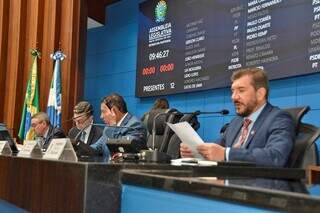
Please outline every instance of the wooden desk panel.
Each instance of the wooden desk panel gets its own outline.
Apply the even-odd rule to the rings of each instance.
[[[81,164],[64,162],[41,160],[24,158],[0,156],[0,197],[5,200],[31,212],[83,212],[84,207],[84,203],[86,164]]]

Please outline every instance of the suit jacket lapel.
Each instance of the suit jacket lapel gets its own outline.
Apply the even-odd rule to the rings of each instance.
[[[120,126],[124,127],[128,125],[128,123],[132,117],[132,116],[129,112],[126,117],[124,119],[120,125]],[[122,133],[127,131],[127,129],[125,128],[119,128],[119,131],[122,132]]]
[[[45,139],[44,145],[47,144],[48,144],[48,143],[52,137],[53,135],[53,131],[52,133],[53,129],[53,126],[49,125],[49,129],[47,135]]]
[[[95,126],[92,125],[91,128],[88,138],[87,143],[89,145],[91,145],[93,140],[93,136],[95,135]]]
[[[126,127],[128,123],[132,116],[129,112],[127,115],[120,124],[121,127],[117,128],[116,126],[113,130],[113,137],[115,138],[119,138],[117,137],[121,134],[120,133],[122,134],[128,130],[125,128],[120,128],[122,127]]]
[[[238,117],[237,120],[234,121],[236,122],[234,126],[236,126],[232,129],[230,129],[230,140],[231,142],[230,145],[231,148],[236,141],[238,135],[241,129],[242,125],[242,118],[240,117]],[[227,144],[228,146],[228,143]]]
[[[271,110],[272,110],[272,107],[268,102],[265,107],[260,114],[254,124],[249,133],[249,135],[246,142],[245,143],[245,148],[247,148],[252,141],[254,136],[256,135],[257,130],[259,130],[261,125],[262,125],[265,119],[268,115]]]
[[[132,116],[129,112],[127,115],[123,120],[120,125],[121,126],[125,126],[131,118]]]

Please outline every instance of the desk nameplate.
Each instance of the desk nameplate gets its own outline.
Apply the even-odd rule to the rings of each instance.
[[[18,156],[21,157],[29,157],[38,158],[42,158],[43,154],[39,145],[36,140],[29,140],[25,142],[21,150],[19,151]]]
[[[75,152],[69,138],[61,138],[57,139],[53,139],[48,148],[44,156],[43,157],[44,159],[63,160],[72,161],[76,161],[78,160]]]
[[[12,151],[8,143],[8,141],[0,141],[0,154],[3,155],[11,155],[12,153]]]

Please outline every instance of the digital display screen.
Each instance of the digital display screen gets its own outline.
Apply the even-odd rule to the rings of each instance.
[[[139,20],[136,87],[136,96],[143,97],[172,94],[225,87],[230,85],[230,77],[235,70],[246,67],[263,67],[268,73],[269,79],[275,79],[312,73],[319,70],[320,54],[320,0],[165,0],[150,0],[139,4]]]

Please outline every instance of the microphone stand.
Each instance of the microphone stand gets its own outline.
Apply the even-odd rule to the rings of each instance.
[[[168,115],[173,114],[180,114],[182,115],[187,114],[191,114],[197,116],[203,114],[217,114],[226,115],[230,112],[226,109],[224,109],[220,111],[208,112],[203,112],[199,111],[182,113],[177,111],[171,112],[163,112],[159,113],[154,117],[152,129],[152,150],[143,150],[139,153],[141,153],[141,159],[146,161],[149,162],[168,162],[171,160],[171,156],[166,153],[162,152],[161,152],[155,148],[155,142],[156,126],[156,122],[159,118],[161,116],[168,114]]]
[[[126,152],[133,153],[137,154],[141,149],[145,149],[145,145],[141,139],[142,138],[143,138],[142,132],[140,135],[140,133],[138,134],[133,135],[135,136],[125,135],[120,135],[120,137],[113,138],[109,138],[106,142],[106,144],[111,152],[120,152],[124,153]],[[133,131],[137,130],[136,128],[128,126],[123,126],[109,125],[97,123],[93,123],[92,125],[95,126],[99,126],[117,129],[124,129],[129,131]]]
[[[80,116],[70,118],[61,122],[59,126],[59,124],[54,125],[54,127],[51,123],[50,125],[52,126],[52,130],[46,137],[46,138],[50,138],[52,139],[50,139],[49,143],[51,143],[51,140],[54,139],[50,137],[52,137],[55,134],[54,129],[59,128],[62,128],[62,124],[68,123],[69,122],[75,119],[82,117],[84,115],[78,115]],[[44,151],[45,153],[46,149],[43,149],[43,145],[44,146],[46,141],[43,141],[41,148],[43,152]],[[66,135],[65,133],[65,137],[68,137],[67,133]],[[47,127],[50,128],[50,126]],[[61,124],[61,127],[60,126]]]
[[[78,155],[79,158],[86,158],[90,157],[97,156],[97,152],[87,144],[83,142],[85,141],[80,140],[81,135],[84,131],[86,129],[90,126],[94,124],[92,123],[90,123],[90,124],[86,126],[81,129],[80,130],[74,138],[74,142],[73,145],[77,155]]]
[[[165,163],[170,161],[171,160],[171,156],[163,152],[161,152],[155,148],[155,140],[156,126],[156,122],[160,116],[162,116],[168,114],[172,114],[174,113],[161,112],[156,115],[153,120],[152,133],[152,149],[150,150],[141,150],[140,155],[141,155],[140,158],[142,161],[150,162]]]

